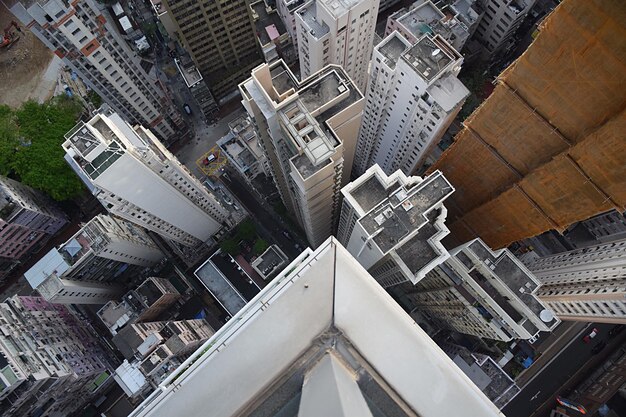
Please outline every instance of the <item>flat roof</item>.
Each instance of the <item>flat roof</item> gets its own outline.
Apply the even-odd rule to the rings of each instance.
[[[203,79],[202,75],[197,68],[193,65],[183,65],[178,59],[174,60],[176,66],[183,78],[187,86],[187,87],[191,87],[195,85]]]
[[[429,2],[424,2],[424,3],[412,9],[407,13],[396,20],[400,23],[409,31],[418,38],[425,34],[435,34],[429,25],[440,20],[446,16],[435,6]]]
[[[304,23],[307,27],[310,34],[318,39],[329,33],[330,30],[327,24],[323,22],[319,22],[317,19],[317,9],[316,0],[314,0],[306,4],[296,11],[297,14],[300,15]]]
[[[268,27],[272,27],[273,30],[277,32],[278,36],[285,34],[286,30],[285,26],[277,12],[271,13],[267,13],[265,2],[261,0],[249,5],[250,7],[258,17],[254,22],[256,34],[262,46],[268,44],[276,37],[271,38],[267,30]]]
[[[403,57],[407,63],[413,67],[425,80],[429,81],[433,79],[451,63],[454,57],[447,48],[442,48],[445,46],[435,42],[435,38],[425,35],[411,48],[404,53]]]
[[[197,269],[194,274],[204,285],[209,291],[218,301],[227,312],[232,316],[242,309],[246,305],[247,301],[234,287],[212,262],[211,259],[209,259]]]
[[[434,250],[433,246],[429,243],[429,239],[436,235],[440,231],[433,226],[433,223],[436,219],[437,215],[431,215],[432,211],[429,215],[429,222],[424,224],[414,236],[396,250],[396,252],[410,271],[415,274],[421,270],[440,255]]]
[[[455,76],[451,74],[443,76],[430,85],[427,91],[433,98],[446,112],[450,112],[460,103],[468,97],[470,93],[466,86]]]
[[[278,250],[276,245],[272,245],[264,252],[253,262],[253,266],[264,278],[273,274],[276,270],[281,269],[285,266],[288,261],[288,258]]]
[[[135,417],[172,415],[205,416],[209,404],[212,417],[297,415],[301,401],[311,394],[323,395],[336,379],[323,377],[319,384],[307,385],[308,376],[330,353],[345,367],[355,389],[349,397],[339,386],[340,398],[347,400],[354,399],[351,395],[362,396],[374,416],[461,416],[502,417],[501,413],[475,385],[339,243],[332,236],[314,252],[308,249],[286,268],[250,303],[221,328],[159,386],[131,415]],[[329,405],[340,407],[337,401],[329,401]]]
[[[400,39],[398,35],[394,33],[381,43],[377,47],[378,51],[386,58],[385,62],[387,66],[393,69],[396,65],[398,60],[403,52],[407,49],[407,45]]]
[[[441,172],[437,171],[428,176],[420,183],[409,188],[403,187],[394,193],[389,201],[380,205],[358,221],[374,240],[383,253],[387,253],[404,239],[428,222],[424,214],[444,200],[455,190]]]
[[[388,198],[392,191],[387,189],[383,183],[382,184],[377,175],[373,174],[363,182],[349,192],[349,193],[359,205],[364,212],[366,213]]]
[[[279,61],[270,68],[270,72],[272,79],[272,83],[278,94],[283,94],[291,89],[297,90],[298,86],[292,75],[290,70],[281,62],[283,61]]]

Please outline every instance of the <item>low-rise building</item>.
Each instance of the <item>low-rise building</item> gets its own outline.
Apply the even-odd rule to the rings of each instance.
[[[131,323],[137,322],[154,320],[181,297],[180,293],[176,289],[168,280],[156,277],[150,277],[135,289],[130,291],[123,296],[120,301],[110,301],[103,306],[97,313],[98,317],[114,336],[124,326]]]
[[[248,116],[243,116],[229,123],[229,133],[216,142],[225,155],[229,163],[252,188],[252,182],[256,177],[269,171],[267,164],[267,160],[261,147],[253,124]]]
[[[106,369],[107,364],[96,340],[71,313],[66,306],[48,303],[42,297],[30,297],[14,296],[0,304],[0,327],[2,334],[0,338],[0,414],[10,416],[66,416],[79,409],[89,398],[89,384]]]
[[[267,250],[260,255],[252,262],[252,266],[257,273],[265,280],[270,280],[280,271],[284,269],[288,263],[289,259],[277,245],[271,245]]]
[[[398,170],[388,177],[378,165],[374,165],[358,178],[342,188],[343,202],[337,235],[338,239],[369,273],[384,287],[394,286],[404,282],[417,283],[433,268],[448,258],[448,253],[441,241],[449,232],[445,225],[447,211],[443,203],[455,190],[441,173],[437,171],[424,178],[415,176],[408,177]]]
[[[122,279],[137,273],[148,267],[155,265],[164,255],[143,229],[123,220],[105,215],[98,215],[83,226],[78,232],[62,245],[51,250],[24,274],[32,288],[37,290],[47,301],[64,304],[103,304],[122,293]]]
[[[203,78],[202,75],[191,58],[186,54],[184,54],[174,60],[175,64],[187,87],[198,104],[202,112],[205,119],[209,120],[213,118],[219,109],[218,105]]]
[[[127,395],[135,397],[159,385],[184,360],[185,356],[193,352],[198,346],[211,337],[214,333],[213,329],[202,319],[167,321],[139,323],[129,324],[113,337],[113,342],[126,359],[116,370],[114,378]]]
[[[479,239],[475,239],[450,251],[450,258],[429,273],[413,287],[399,289],[402,293],[395,293],[408,305],[433,319],[440,327],[483,338],[505,341],[516,339],[524,339],[533,342],[541,331],[551,331],[560,321],[538,297],[537,291],[541,283],[508,249],[494,251]]]

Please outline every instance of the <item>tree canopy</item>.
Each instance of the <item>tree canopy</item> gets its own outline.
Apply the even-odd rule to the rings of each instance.
[[[64,140],[64,134],[74,126],[82,110],[81,106],[77,101],[66,96],[55,97],[42,105],[32,101],[25,102],[17,111],[5,106],[0,106],[0,174],[14,177],[23,183],[46,193],[56,200],[65,200],[80,195],[84,185],[64,160],[64,152],[61,146]]]

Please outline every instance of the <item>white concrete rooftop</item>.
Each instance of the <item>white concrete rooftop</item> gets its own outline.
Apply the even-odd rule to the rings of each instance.
[[[434,417],[449,416],[503,416],[493,404],[335,239],[331,237],[315,251],[307,249],[169,377],[133,412],[132,416],[170,416],[203,417],[299,415],[308,416],[316,410],[324,412],[323,416],[341,416],[367,406],[373,415]],[[317,408],[316,401],[327,401]]]

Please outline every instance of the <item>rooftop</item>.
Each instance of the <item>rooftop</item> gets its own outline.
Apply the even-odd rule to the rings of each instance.
[[[329,33],[329,28],[326,23],[322,22],[318,22],[317,17],[317,9],[316,0],[313,0],[302,7],[295,12],[300,15],[310,34],[318,39]]]
[[[435,211],[428,213],[429,222],[420,227],[417,234],[411,238],[403,245],[396,249],[398,255],[407,267],[413,274],[417,274],[421,270],[440,255],[432,246],[428,240],[440,232],[433,224],[439,214]]]
[[[451,111],[453,109],[467,97],[470,93],[466,86],[455,76],[450,74],[441,77],[428,87],[428,92],[439,105],[447,112]]]
[[[441,72],[454,60],[458,58],[455,54],[453,49],[448,45],[438,36],[432,37],[425,35],[410,49],[404,53],[403,57],[407,63],[413,67],[425,80],[429,81],[435,78]]]
[[[264,0],[261,0],[249,5],[253,12],[254,22],[257,36],[262,46],[271,42],[277,37],[276,34],[280,36],[286,33],[286,29],[279,15],[275,10],[271,13],[268,13]],[[269,32],[267,28],[271,28]]]
[[[229,281],[219,270],[209,258],[208,260],[197,269],[194,274],[217,300],[228,313],[232,316],[242,309],[246,305],[247,301],[233,286]]]
[[[283,94],[291,89],[295,90],[298,88],[297,83],[294,79],[292,74],[290,70],[286,67],[282,61],[278,61],[271,67],[270,72],[272,79],[272,83],[278,94]]]
[[[187,86],[187,87],[191,87],[195,85],[203,79],[203,78],[199,71],[191,61],[191,65],[184,65],[179,59],[175,59],[174,61]]]
[[[275,245],[271,245],[268,249],[255,259],[251,266],[265,279],[273,275],[276,271],[281,270],[286,266],[288,259],[284,253]]]
[[[347,13],[348,11],[356,6],[366,0],[315,0],[325,5],[331,14],[335,17],[340,17]]]
[[[250,303],[236,315],[162,383],[131,415],[135,417],[173,415],[204,416],[209,403],[212,417],[298,415],[373,415],[378,417],[413,416],[427,417],[463,415],[489,417],[501,416],[498,410],[428,336],[334,238],[330,238],[314,252],[308,249],[286,268]],[[346,413],[346,408],[358,407],[359,413]]]
[[[387,38],[387,40],[382,43],[377,46],[378,51],[386,58],[385,62],[389,68],[395,68],[397,62],[403,52],[407,49],[407,45],[400,39],[400,36],[394,33]]]
[[[415,36],[418,38],[425,34],[433,35],[434,33],[432,29],[429,25],[444,18],[445,16],[439,9],[430,2],[425,2],[420,5],[412,9],[397,20],[400,23]]]
[[[395,188],[389,187],[389,190],[380,180],[377,175],[372,174],[369,178],[350,191],[350,195],[354,198],[364,212],[366,213],[386,199],[397,189],[397,181]]]
[[[363,228],[372,236],[374,241],[383,253],[387,253],[408,236],[428,222],[425,214],[446,199],[455,190],[440,171],[436,171],[428,176],[420,184],[400,188],[389,198],[388,202],[381,204],[365,216],[359,220]]]

